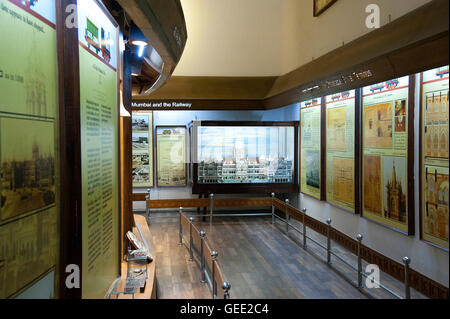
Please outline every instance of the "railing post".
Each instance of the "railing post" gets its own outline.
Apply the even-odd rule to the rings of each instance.
[[[210,225],[212,224],[213,218],[214,201],[214,194],[210,194]]]
[[[201,266],[201,270],[202,274],[201,277],[201,282],[204,283],[206,282],[205,265],[204,246],[205,236],[207,234],[203,231],[200,232],[201,242],[201,246],[200,251],[201,257],[200,255]]]
[[[330,265],[331,263],[331,223],[332,221],[330,217],[327,221],[327,257],[327,264]]]
[[[195,218],[191,217],[189,218],[190,222],[189,226],[190,230],[190,238],[189,249],[190,257],[189,261],[193,262],[193,244],[192,227],[194,219]]]
[[[363,239],[363,235],[359,234],[357,236],[358,245],[357,243],[357,248],[358,266],[358,288],[362,289],[362,267],[361,248],[361,243]]]
[[[288,212],[289,206],[288,208],[289,203],[289,199],[285,199],[286,209],[286,213],[285,211],[286,216],[284,217],[286,217],[285,222],[286,220],[286,234],[288,234],[289,230],[289,228],[290,216]]]
[[[222,286],[222,287],[224,291],[224,299],[230,299],[230,295],[229,291],[231,288],[231,284],[227,282],[224,282]]]
[[[212,271],[211,269],[212,276],[211,280],[212,286],[212,299],[213,297],[213,300],[216,295],[216,291],[215,274],[215,264],[217,259],[218,253],[217,251],[213,251],[211,254],[212,260]]]
[[[179,244],[181,247],[183,243],[182,240],[182,221],[183,207],[180,207],[179,210]]]
[[[272,201],[272,225],[274,225],[275,219],[275,208],[274,203],[275,193],[271,193]]]
[[[150,202],[150,189],[147,189],[146,202],[146,214],[148,219],[150,219],[150,210],[149,206]]]
[[[305,216],[306,218],[307,209],[305,208],[304,207],[302,211],[303,213],[303,248],[306,249],[307,247],[307,238],[306,231]]]
[[[409,257],[404,257],[403,260],[405,268],[405,299],[411,299],[410,287],[409,278],[409,270],[410,270],[409,266],[411,261]]]

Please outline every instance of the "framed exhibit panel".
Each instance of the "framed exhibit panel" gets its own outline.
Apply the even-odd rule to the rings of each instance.
[[[81,217],[82,237],[82,261],[81,282],[82,298],[103,298],[111,284],[120,272],[119,265],[119,169],[119,122],[118,25],[100,1],[92,0],[78,0],[77,4],[80,93],[81,155],[81,197],[82,213]]]
[[[414,148],[414,96],[415,76],[395,79],[363,88],[362,99],[362,199],[362,215],[371,220],[411,236],[414,232],[414,158],[413,152]]]
[[[186,154],[187,130],[185,126],[156,126],[156,160],[157,182],[157,187],[181,187],[187,185],[187,171]]]
[[[355,120],[356,90],[349,91],[330,95],[325,98],[326,120],[325,119],[326,150],[325,154],[326,158],[326,178],[326,201],[341,208],[351,211],[355,211],[355,190],[357,183],[358,175],[356,174],[355,155],[356,144],[355,131]]]
[[[322,201],[322,178],[321,174],[322,164],[321,152],[322,138],[322,98],[317,98],[312,100],[306,101],[300,103],[300,156],[300,192],[313,197]]]
[[[420,114],[421,128],[420,145],[421,149],[420,156],[420,225],[421,239],[444,249],[449,250],[449,67],[447,66],[421,73],[421,101]]]
[[[298,123],[292,122],[248,122],[226,121],[194,121],[189,125],[192,129],[192,151],[193,194],[224,193],[281,193],[294,192],[298,190],[297,165],[297,159]]]
[[[133,187],[145,187],[150,188],[154,186],[153,169],[153,111],[132,111],[132,159],[133,169],[132,173],[133,181]]]
[[[59,178],[58,134],[58,96],[56,10],[54,1],[27,3],[23,1],[0,0],[0,40],[2,44],[0,51],[0,248],[0,299],[13,298],[25,291],[41,279],[50,277],[56,287],[58,283],[57,275],[59,244],[59,194],[57,185]],[[50,298],[58,295],[52,286],[47,296]]]
[[[316,17],[323,13],[326,10],[336,2],[338,0],[313,0],[313,16]]]

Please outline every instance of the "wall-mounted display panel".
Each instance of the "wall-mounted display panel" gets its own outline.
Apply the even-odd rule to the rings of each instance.
[[[413,141],[413,95],[414,81],[410,81],[410,77],[403,77],[363,88],[362,103],[363,107],[362,116],[362,171],[363,201],[362,213],[364,217],[407,234],[413,234],[414,213],[413,191],[410,191],[414,183],[413,176],[414,167],[408,155],[411,150],[411,141]]]
[[[301,102],[300,107],[300,126],[301,130],[300,155],[300,191],[305,194],[309,195],[321,200],[321,150],[321,135],[322,109],[321,98],[317,98],[312,100]]]
[[[81,222],[82,226],[82,287],[82,298],[103,298],[111,284],[120,272],[119,267],[119,167],[118,142],[119,130],[118,121],[119,117],[118,98],[118,32],[117,25],[100,2],[95,0],[81,0],[77,2],[80,85],[81,156],[82,206]]]
[[[193,157],[193,165],[194,179],[193,192],[206,194],[210,192],[218,193],[255,192],[265,192],[269,194],[273,191],[283,192],[278,187],[290,187],[297,184],[296,163],[296,137],[298,133],[297,125],[293,122],[233,122],[219,121],[215,122],[201,121],[194,121],[191,126],[194,133],[192,137]]]
[[[0,286],[0,298],[13,298],[19,293],[27,289],[43,276],[54,274],[56,269],[59,247],[58,218],[59,202],[57,186],[59,172],[58,139],[58,87],[57,83],[56,10],[54,1],[36,1],[0,0],[0,40],[2,44],[0,51]],[[52,287],[50,295],[56,295]]]
[[[186,154],[187,132],[186,127],[182,126],[156,126],[156,159],[157,181],[157,187],[179,187],[187,185],[187,173]]]
[[[132,173],[133,179],[133,187],[154,187],[153,168],[153,111],[132,111],[132,157],[133,169]]]
[[[421,239],[448,250],[449,246],[449,66],[439,68],[427,71],[422,74],[421,121],[421,157],[420,170],[421,186],[420,191],[421,201]]]
[[[355,96],[356,92],[353,90],[327,96],[325,100],[326,106],[326,201],[334,205],[353,211],[355,208]]]

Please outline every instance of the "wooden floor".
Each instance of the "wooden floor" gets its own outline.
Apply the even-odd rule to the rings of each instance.
[[[324,250],[310,243],[306,251],[296,243],[301,243],[301,237],[291,231],[288,236],[284,233],[285,227],[280,222],[272,226],[270,217],[215,217],[212,226],[197,219],[195,223],[200,230],[204,230],[210,239],[211,247],[219,252],[219,260],[225,277],[232,285],[231,298],[254,299],[300,298],[329,299],[366,298],[370,296],[354,287],[357,277],[355,271],[338,261],[333,261],[333,267],[329,267],[324,261],[326,259]],[[176,214],[166,213],[153,214],[158,217],[150,221],[150,229],[156,249],[157,261],[158,298],[169,298],[191,299],[212,298],[208,285],[200,283],[200,271],[196,262],[190,262],[188,250],[183,246],[178,246],[178,219]],[[402,292],[402,284],[386,275],[382,275],[382,282],[397,292]],[[356,265],[356,257],[336,245],[332,249],[342,255],[354,265]],[[370,289],[370,295],[377,298],[393,298],[390,294],[380,289]],[[325,243],[323,236],[311,232],[307,234],[320,242]],[[412,291],[413,298],[422,298],[416,292]]]

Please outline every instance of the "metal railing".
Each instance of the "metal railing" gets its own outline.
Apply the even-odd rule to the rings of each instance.
[[[209,214],[196,214],[195,217],[205,217],[209,218],[210,225],[211,223],[212,225],[214,217],[246,217],[267,216],[271,216],[271,213],[230,213],[220,214],[214,213],[215,205],[215,194],[209,194],[209,204],[204,206],[209,208]],[[153,219],[166,218],[171,218],[175,216],[154,216],[154,214],[151,214],[150,205],[150,189],[147,190],[146,201],[145,212],[149,221]],[[237,199],[230,198],[226,199],[232,201]],[[193,199],[184,199],[184,201],[191,200]],[[271,205],[267,205],[268,208]]]
[[[210,249],[209,241],[207,241],[206,233],[197,229],[194,224],[194,218],[192,217],[188,218],[183,212],[183,208],[179,207],[179,245],[182,246],[185,244],[189,251],[189,261],[194,262],[196,256],[200,262],[198,263],[201,273],[201,283],[208,283],[211,290],[213,299],[223,298],[224,299],[230,299],[230,294],[231,284],[223,279],[223,275],[218,260],[218,252],[214,250]],[[200,238],[200,244],[196,247],[194,238]],[[221,289],[223,290],[219,291],[218,286],[221,281]],[[188,235],[188,239],[185,237]]]
[[[302,235],[302,247],[307,250],[309,242],[313,243],[326,251],[326,263],[331,266],[333,256],[351,269],[357,272],[357,281],[356,288],[363,290],[362,281],[363,277],[368,279],[395,297],[401,299],[411,299],[410,284],[410,258],[406,257],[403,258],[405,282],[404,281],[405,297],[403,297],[371,276],[362,271],[362,263],[361,248],[363,237],[360,233],[356,236],[357,246],[357,266],[352,265],[351,263],[331,249],[332,243],[331,235],[333,228],[331,224],[333,220],[329,219],[326,222],[326,245],[307,235],[307,226],[305,221],[307,216],[307,208],[301,210],[301,219],[296,220],[302,224],[301,230],[291,223],[291,215],[290,210],[296,211],[298,210],[290,205],[289,199],[285,199],[284,203],[276,198],[275,193],[271,193],[271,213],[230,213],[220,214],[214,213],[215,203],[215,198],[214,194],[209,194],[209,205],[204,207],[209,207],[209,214],[195,214],[194,217],[209,217],[209,223],[212,225],[214,217],[244,217],[271,216],[273,225],[277,219],[286,224],[285,232],[288,236],[290,229]],[[146,212],[149,219],[151,217],[149,205],[150,199],[150,191],[148,189],[146,199]],[[192,239],[190,236],[189,241],[190,259],[193,260],[193,252],[197,250],[190,244]],[[278,209],[287,215],[284,219],[276,214],[277,208],[275,204],[276,200],[278,203]],[[180,219],[180,243],[182,243],[182,238],[181,216]],[[203,245],[198,252],[204,259]],[[205,265],[201,264],[202,271],[205,271]],[[183,208],[180,208],[180,214],[183,214]],[[190,234],[193,232],[190,228]],[[168,218],[166,217],[157,217],[160,218]]]
[[[362,269],[362,261],[361,248],[363,237],[360,233],[356,236],[357,244],[357,265],[356,267],[332,250],[332,243],[331,232],[333,228],[331,227],[332,220],[330,219],[326,220],[327,225],[326,238],[327,241],[325,245],[307,235],[307,227],[305,222],[305,218],[307,215],[307,208],[302,208],[302,221],[298,221],[302,224],[302,230],[301,230],[290,222],[291,216],[289,209],[289,200],[285,198],[285,210],[286,218],[282,218],[276,214],[276,208],[274,204],[276,194],[272,193],[272,224],[274,224],[277,219],[285,223],[286,228],[285,232],[288,236],[290,228],[302,235],[303,239],[302,247],[306,250],[307,248],[307,244],[308,240],[321,248],[326,250],[326,262],[330,267],[332,264],[332,256],[335,257],[353,270],[357,272],[357,282],[356,286],[359,290],[363,290],[363,277],[368,278],[371,282],[376,284],[383,289],[398,299],[411,299],[411,295],[409,278],[410,264],[411,261],[409,257],[404,257],[402,260],[404,264],[405,278],[404,286],[405,292],[405,297],[402,296],[378,281],[372,276],[367,275]]]

